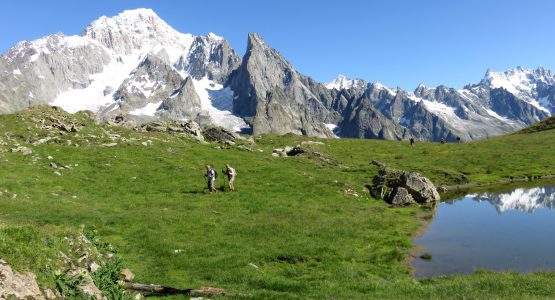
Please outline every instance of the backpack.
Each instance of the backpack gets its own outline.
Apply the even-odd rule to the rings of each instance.
[[[217,179],[218,178],[218,174],[216,170],[215,169],[211,169],[214,171],[214,178]]]

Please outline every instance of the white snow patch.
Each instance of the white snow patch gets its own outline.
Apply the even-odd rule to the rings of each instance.
[[[541,105],[543,107],[548,107],[553,106],[549,101],[549,96],[547,96],[540,98],[538,101],[539,105]]]
[[[334,133],[334,138],[338,138],[340,137],[335,134],[335,133],[338,127],[338,125],[334,124],[325,124],[326,127],[333,133]]]
[[[514,122],[513,121],[509,119],[502,116],[501,116],[494,111],[490,109],[486,109],[486,112],[492,116],[504,122],[510,123]]]
[[[71,36],[66,36],[63,38],[63,42],[67,47],[74,48],[84,47],[90,45],[91,41],[87,38],[75,35]]]
[[[14,70],[13,71],[13,75],[22,75],[21,71],[19,70],[21,69],[16,69]]]
[[[232,114],[233,104],[233,92],[229,87],[225,88],[220,84],[214,82],[205,77],[200,80],[193,80],[193,84],[198,95],[201,101],[201,109],[207,111],[215,124],[222,127],[239,132],[244,129],[249,127],[242,118],[239,117]]]
[[[411,100],[417,103],[422,101],[423,99],[424,98],[417,97],[413,94],[409,94],[408,97]]]
[[[104,91],[107,86],[120,86],[122,83],[137,66],[140,62],[141,55],[136,51],[134,54],[127,56],[121,56],[123,62],[118,62],[114,56],[111,62],[107,65],[101,73],[94,74],[89,77],[92,81],[90,85],[83,89],[74,89],[60,93],[50,104],[61,107],[68,112],[73,113],[82,110],[91,110],[96,113],[100,107],[115,102],[111,95],[104,96]]]
[[[29,58],[29,62],[32,62],[37,61],[40,55],[40,52],[38,52],[34,54]]]
[[[373,83],[373,86],[377,89],[381,90],[385,90],[390,94],[394,96],[397,94],[397,91],[395,91],[377,81]]]
[[[143,107],[141,108],[139,108],[129,112],[129,114],[134,115],[139,115],[154,116],[157,110],[160,106],[162,102],[163,101],[160,101],[156,103],[149,103]]]

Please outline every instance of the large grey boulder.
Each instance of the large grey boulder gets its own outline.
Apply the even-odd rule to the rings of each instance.
[[[388,201],[392,204],[395,205],[399,206],[408,205],[416,202],[415,201],[414,199],[407,189],[402,187],[395,187],[393,191],[390,193]]]
[[[432,203],[440,200],[440,197],[433,183],[427,178],[416,172],[406,172],[386,167],[383,167],[373,179],[372,184],[368,187],[371,194],[374,198],[383,199],[394,205],[406,205],[412,203],[418,203],[423,204]]]
[[[403,173],[401,177],[401,186],[405,188],[414,198],[416,202],[421,203],[426,203],[438,201],[440,200],[440,196],[432,182],[427,178],[415,172],[410,172],[408,173]]]

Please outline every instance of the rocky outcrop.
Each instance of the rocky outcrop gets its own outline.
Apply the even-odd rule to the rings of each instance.
[[[235,70],[241,63],[241,59],[234,51],[226,40],[213,34],[206,36],[199,36],[194,39],[188,56],[181,56],[175,66],[177,70],[182,70],[195,79],[199,80],[205,77],[218,83],[224,83],[233,70]]]
[[[171,95],[180,85],[182,81],[181,77],[172,67],[156,56],[149,54],[143,60],[117,90],[114,95],[114,99],[118,104],[120,110],[127,114],[130,111],[144,107],[149,103],[159,103]],[[113,111],[114,114],[119,111]]]
[[[330,105],[333,101],[332,93],[322,85],[314,82],[298,73],[283,57],[280,53],[268,46],[258,34],[251,33],[248,37],[247,51],[239,68],[233,72],[228,83],[234,93],[236,98],[233,105],[233,112],[245,118],[251,124],[254,134],[259,134],[271,132],[281,134],[291,133],[325,137],[332,136],[332,132],[325,126],[326,122],[333,123],[340,118],[339,113],[329,110],[326,104]]]
[[[231,131],[224,128],[218,127],[210,127],[203,130],[203,132],[204,137],[207,141],[214,142],[226,143],[227,142],[235,142],[235,140],[240,139],[242,138],[237,134]]]
[[[384,166],[373,179],[369,189],[372,197],[385,200],[389,203],[395,205],[407,205],[413,203],[419,203],[421,204],[432,203],[440,200],[440,197],[433,183],[427,178],[416,172],[406,172],[385,167]]]
[[[194,87],[191,77],[188,77],[182,81],[179,87],[167,98],[163,100],[158,110],[157,115],[162,117],[165,119],[196,119],[201,113],[202,115],[201,101]]]
[[[195,122],[190,120],[188,121],[155,121],[146,123],[141,125],[134,128],[134,130],[139,131],[167,132],[171,133],[182,134],[190,137],[200,142],[204,142],[204,137],[201,130],[200,126]]]
[[[12,299],[12,297],[16,299],[46,299],[42,293],[37,283],[35,274],[30,272],[23,274],[14,271],[6,261],[0,259],[0,299]]]

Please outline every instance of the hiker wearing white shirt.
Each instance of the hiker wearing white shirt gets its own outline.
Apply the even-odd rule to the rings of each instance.
[[[228,177],[228,182],[230,190],[231,191],[235,191],[234,185],[234,181],[236,176],[236,172],[234,168],[233,168],[228,164],[226,164],[226,170],[225,170]]]

